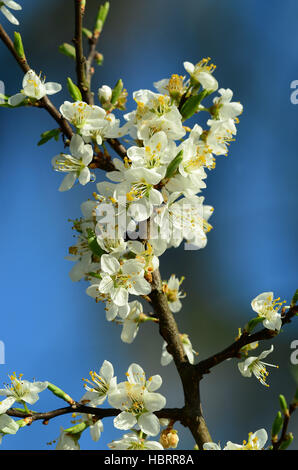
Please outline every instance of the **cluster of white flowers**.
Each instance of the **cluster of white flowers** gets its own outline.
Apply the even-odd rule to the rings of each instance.
[[[227,442],[226,446],[222,449],[220,445],[215,443],[205,443],[203,446],[204,450],[253,450],[254,451],[259,450],[263,450],[268,438],[267,433],[265,429],[261,429],[253,433],[249,433],[248,441],[243,441],[243,444],[236,444],[229,441]]]
[[[126,122],[121,128],[120,122],[111,111],[110,102],[113,91],[106,85],[102,86],[98,93],[101,106],[90,105],[82,101],[64,102],[60,108],[61,115],[73,126],[75,133],[70,142],[70,154],[63,153],[55,157],[52,162],[55,170],[66,174],[59,190],[64,191],[70,189],[77,179],[82,186],[96,178],[90,171],[93,155],[106,140],[126,136],[134,140],[123,161],[118,158],[112,159],[115,170],[106,173],[107,181],[97,183],[97,193],[93,193],[94,199],[82,204],[83,218],[74,222],[74,227],[78,233],[78,243],[70,248],[70,259],[77,262],[70,274],[74,282],[83,278],[91,282],[86,293],[97,300],[106,302],[107,320],[116,320],[123,324],[122,340],[130,343],[137,334],[139,324],[147,318],[139,302],[130,301],[130,295],[146,296],[150,293],[152,272],[159,267],[158,257],[171,247],[177,247],[185,240],[185,249],[205,248],[207,241],[207,233],[212,227],[208,221],[213,211],[212,207],[204,204],[204,197],[198,195],[206,186],[207,170],[215,168],[215,156],[227,154],[228,144],[236,133],[237,116],[242,112],[242,105],[231,101],[233,94],[229,89],[222,89],[206,109],[202,104],[202,100],[219,87],[212,74],[215,66],[209,64],[209,59],[204,59],[195,66],[188,62],[184,63],[185,70],[190,74],[189,78],[176,75],[153,84],[158,92],[140,90],[132,93],[137,106],[135,110],[123,116]],[[173,276],[163,285],[172,313],[181,310],[181,299],[183,295],[179,290],[180,282]],[[205,129],[196,124],[192,129],[184,126],[183,122],[197,112],[208,112],[207,125]],[[24,85],[23,93],[30,97]]]
[[[69,275],[74,282],[84,279],[90,283],[86,293],[95,300],[105,302],[106,319],[122,324],[121,340],[129,344],[136,338],[141,322],[158,321],[153,314],[145,314],[140,300],[131,300],[131,295],[147,299],[151,292],[152,274],[159,266],[159,258],[168,248],[177,248],[185,241],[185,250],[203,249],[207,243],[207,234],[212,228],[209,222],[214,207],[204,204],[204,197],[199,195],[206,186],[207,173],[216,167],[216,156],[227,155],[229,145],[237,133],[236,125],[243,108],[241,104],[233,101],[233,90],[220,88],[213,74],[216,67],[206,58],[195,64],[184,61],[185,76],[174,75],[154,83],[157,92],[142,89],[132,93],[137,108],[123,116],[125,124],[112,112],[117,109],[124,112],[127,94],[120,79],[114,89],[104,84],[98,90],[99,106],[83,102],[80,90],[73,84],[74,91],[69,90],[74,102],[66,101],[61,105],[58,122],[66,120],[73,129],[73,136],[64,142],[70,152],[59,154],[52,159],[53,170],[66,174],[58,190],[69,191],[77,182],[83,186],[95,180],[96,161],[103,156],[109,159],[104,141],[125,137],[130,144],[122,159],[112,159],[113,170],[106,173],[107,181],[98,182],[92,198],[81,205],[83,217],[72,222],[77,234],[77,243],[69,248],[69,259],[76,262]],[[113,366],[109,361],[104,361],[98,373],[91,370],[89,379],[84,379],[85,393],[79,403],[95,409],[106,401],[120,413],[114,419],[114,427],[129,433],[107,445],[112,450],[161,450],[177,447],[179,439],[171,421],[158,419],[155,413],[165,408],[166,398],[157,392],[163,379],[157,374],[147,380],[143,369],[136,363],[131,364],[126,374],[127,381],[117,383]],[[0,390],[0,395],[6,396],[0,403],[0,444],[4,435],[16,433],[24,420],[16,421],[6,414],[14,403],[20,403],[27,415],[32,413],[26,406],[36,404],[40,393],[47,388],[71,404],[76,404],[68,395],[48,382],[30,382],[15,374],[10,376],[11,384]],[[8,98],[7,104],[13,107],[24,105],[40,106],[38,101],[61,91],[62,87],[59,83],[47,81],[31,69],[23,76],[22,91]],[[79,440],[83,431],[89,428],[93,441],[98,441],[103,431],[102,421],[92,414],[81,414],[77,424],[67,429],[61,428],[56,450],[80,450]],[[274,292],[264,292],[251,301],[252,308],[258,315],[255,324],[261,321],[265,328],[279,332],[283,324],[280,298],[274,299]],[[273,351],[273,347],[257,356],[248,356],[248,351],[259,347],[257,341],[240,349],[246,359],[238,364],[238,369],[245,378],[254,375],[265,387],[268,374],[266,366],[279,367],[262,361]],[[173,274],[161,287],[171,312],[176,313],[182,309],[181,299],[186,296],[180,289],[181,281]],[[241,445],[228,442],[222,450],[263,450],[268,437],[264,428],[252,433]],[[23,9],[20,5],[12,0],[2,0],[0,10],[11,23],[18,25],[18,21],[10,11]],[[187,334],[180,334],[181,345],[190,364],[194,363],[195,352]],[[199,113],[207,113],[206,126],[186,127],[183,122]],[[168,365],[173,359],[166,342],[162,345],[161,365]],[[204,450],[221,450],[221,445],[211,442],[203,444]],[[159,442],[148,439],[159,434],[164,420],[166,428],[161,434]],[[219,92],[209,104],[202,104],[214,92]],[[60,128],[49,132],[51,136],[59,136]],[[107,3],[99,12],[108,11]]]
[[[150,449],[163,450],[163,446],[158,442],[147,440],[147,436],[156,436],[160,431],[161,422],[154,413],[165,407],[166,400],[161,394],[155,393],[162,383],[160,375],[151,376],[147,381],[143,370],[138,364],[131,364],[126,374],[127,380],[118,384],[114,373],[113,365],[105,360],[99,372],[90,371],[90,379],[84,379],[86,392],[79,402],[92,408],[103,404],[106,399],[113,408],[121,411],[114,419],[114,426],[119,430],[131,431],[130,435],[126,433],[121,440],[111,442],[108,446],[112,449],[123,450],[146,450]],[[100,438],[103,428],[102,420],[93,421],[91,416],[83,414],[79,424],[69,429],[61,429],[60,436],[56,448],[58,450],[80,450],[79,439],[82,431],[89,426],[92,438],[95,442]]]

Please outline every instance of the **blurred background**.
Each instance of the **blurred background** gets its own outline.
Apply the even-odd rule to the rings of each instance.
[[[165,280],[173,273],[186,276],[183,286],[188,295],[183,302],[183,309],[176,317],[181,332],[189,333],[194,347],[202,359],[230,344],[246,321],[254,316],[250,306],[251,300],[261,292],[272,291],[289,303],[297,285],[297,143],[298,107],[291,103],[290,83],[298,78],[298,4],[296,0],[273,0],[269,2],[229,0],[150,0],[111,0],[111,10],[98,47],[104,55],[104,66],[97,68],[93,83],[95,90],[104,83],[113,86],[121,76],[129,93],[141,88],[153,89],[153,82],[175,73],[184,74],[183,61],[196,62],[209,55],[217,66],[215,74],[221,87],[233,89],[235,100],[244,104],[236,141],[231,146],[228,158],[218,157],[216,170],[209,174],[204,195],[207,203],[215,207],[207,248],[201,251],[171,250],[161,257],[161,271]],[[149,375],[160,373],[164,379],[160,393],[166,394],[168,407],[183,405],[182,391],[174,366],[160,367],[161,340],[154,325],[144,325],[132,346],[120,342],[120,327],[105,320],[103,308],[85,294],[86,283],[73,284],[67,274],[73,265],[64,259],[74,238],[69,220],[80,216],[80,204],[91,196],[92,186],[77,187],[66,193],[57,192],[62,176],[52,171],[51,158],[62,150],[61,145],[53,141],[40,148],[36,144],[41,133],[57,126],[44,110],[0,109],[1,132],[0,159],[0,200],[3,211],[1,237],[1,309],[0,338],[5,344],[5,365],[0,365],[1,385],[11,372],[24,373],[26,379],[50,380],[78,399],[84,394],[82,379],[92,370],[98,370],[105,358],[112,362],[119,381],[124,380],[124,375],[131,362],[138,362]],[[290,401],[295,391],[295,368],[290,364],[291,342],[298,339],[298,321],[286,327],[274,342],[275,350],[267,360],[281,367],[270,371],[270,388],[265,388],[255,380],[241,377],[235,359],[218,366],[202,382],[202,396],[204,412],[213,440],[225,444],[228,440],[241,443],[248,433],[264,427],[269,432],[278,407],[278,394],[283,393]],[[49,81],[61,82],[65,90],[52,98],[57,107],[67,98],[66,77],[75,78],[72,60],[58,53],[58,45],[73,38],[73,1],[21,1],[24,11],[16,12],[30,65],[37,72],[42,71]],[[45,427],[39,422],[3,440],[2,449],[50,449],[47,443],[59,437],[59,426],[69,427],[70,416],[56,418]],[[4,47],[0,45],[0,78],[5,84],[7,94],[15,94],[21,87],[23,74]],[[107,449],[107,443],[123,434],[113,428],[112,419],[105,419],[103,435],[98,443],[92,442],[87,431],[81,440],[81,449]],[[34,408],[43,412],[65,405],[46,391]],[[91,28],[100,1],[87,0],[86,26]],[[192,449],[194,444],[189,432],[178,425],[181,449]],[[289,429],[296,434],[296,443],[291,447],[298,449],[298,416],[294,416]],[[11,35],[15,28],[1,15],[1,22]],[[258,350],[269,349],[271,343],[262,343]],[[104,176],[98,172],[98,181]]]

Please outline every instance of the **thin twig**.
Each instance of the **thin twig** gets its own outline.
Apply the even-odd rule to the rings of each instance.
[[[12,417],[25,418],[30,418],[30,422],[41,420],[48,422],[49,420],[66,414],[79,413],[89,414],[95,416],[100,419],[117,416],[122,410],[112,409],[97,408],[83,405],[77,402],[76,404],[62,408],[56,409],[52,411],[46,412],[35,412],[31,411],[28,413],[12,408],[7,411],[6,414]],[[165,409],[155,412],[158,418],[170,419],[176,421],[183,420],[183,409],[174,408],[170,409],[165,408]]]
[[[243,347],[254,342],[272,339],[279,333],[265,328],[260,331],[253,334],[249,334],[245,332],[241,335],[239,339],[234,342],[229,346],[220,352],[217,353],[204,360],[200,361],[196,366],[198,375],[201,377],[205,374],[209,373],[211,368],[217,365],[230,358],[239,357],[240,351]],[[291,306],[285,315],[282,319],[282,325],[284,325],[291,322],[292,318],[297,314],[298,310],[298,306]]]

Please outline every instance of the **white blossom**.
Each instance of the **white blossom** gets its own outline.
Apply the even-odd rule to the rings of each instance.
[[[278,368],[278,365],[269,364],[262,361],[274,350],[273,344],[270,349],[262,352],[258,357],[252,357],[254,356],[249,357],[242,362],[238,363],[238,367],[241,374],[245,377],[251,377],[253,373],[259,381],[263,386],[270,387],[266,382],[267,377],[269,373],[268,373],[265,366],[269,366]]]
[[[45,83],[45,79],[43,79],[39,76],[32,70],[29,70],[24,76],[22,84],[23,88],[20,93],[14,95],[9,98],[8,103],[12,106],[16,106],[22,103],[27,97],[33,99],[38,100],[42,99],[45,95],[52,95],[57,93],[61,91],[62,87],[59,83],[53,82],[49,82]]]
[[[59,188],[59,191],[66,191],[72,188],[77,178],[78,178],[80,184],[85,185],[90,182],[91,174],[88,166],[91,162],[93,157],[93,150],[91,145],[85,144],[81,136],[76,134],[71,138],[70,147],[71,156],[63,153],[54,157],[52,161],[53,168],[57,171],[67,173],[62,182]]]
[[[235,102],[231,102],[232,96],[233,98],[233,93],[231,89],[224,89],[222,88],[217,91],[222,96],[214,98],[213,102],[216,108],[216,114],[218,118],[223,120],[226,119],[234,119],[243,112],[243,106],[239,103]]]
[[[78,442],[78,437],[69,433],[65,432],[65,431],[61,426],[60,428],[60,435],[56,446],[56,450],[80,450],[80,446]]]
[[[204,450],[253,450],[253,451],[258,450],[263,450],[264,447],[267,441],[268,437],[267,433],[265,429],[261,429],[253,433],[249,433],[248,441],[243,441],[243,444],[241,445],[233,443],[230,441],[227,442],[226,446],[222,449],[220,445],[212,442],[206,443],[202,446]]]
[[[0,445],[2,441],[2,437],[7,434],[16,434],[19,428],[17,422],[7,415],[5,414],[1,414],[0,417]]]
[[[180,299],[185,297],[186,294],[181,292],[179,289],[181,284],[183,280],[183,277],[180,281],[173,273],[170,278],[167,282],[163,282],[163,290],[167,297],[168,302],[170,310],[174,313],[176,313],[180,311],[182,307],[182,303],[181,303]]]
[[[139,327],[140,322],[144,316],[142,304],[138,301],[134,301],[129,303],[129,314],[124,318],[123,322],[123,326],[121,336],[121,340],[126,343],[132,343],[138,333]]]
[[[22,379],[22,374],[18,377],[14,374],[10,376],[11,384],[6,386],[4,389],[0,389],[0,396],[7,396],[0,404],[0,415],[6,412],[15,402],[19,403],[23,403],[25,402],[31,405],[33,405],[39,398],[38,392],[39,393],[46,389],[48,385],[48,382],[31,382]]]
[[[260,294],[252,300],[251,305],[253,310],[258,313],[258,317],[264,317],[263,326],[271,330],[275,330],[279,331],[282,325],[281,315],[278,311],[281,306],[283,302],[280,302],[280,298],[274,300],[274,296],[273,292],[265,292]]]
[[[162,378],[158,375],[153,376],[146,380],[145,374],[142,368],[136,364],[131,364],[127,373],[127,381],[117,385],[117,390],[109,395],[109,404],[115,408],[123,411],[114,419],[114,426],[119,429],[126,430],[132,429],[137,424],[142,432],[150,436],[158,435],[160,428],[160,423],[154,412],[163,409],[166,403],[166,399],[159,393],[153,393],[162,385]]]
[[[165,450],[160,443],[156,441],[151,441],[140,437],[134,433],[126,434],[119,440],[115,440],[108,444],[108,447],[113,450]]]
[[[187,61],[183,64],[185,69],[189,74],[194,82],[198,83],[202,86],[205,91],[211,92],[216,91],[218,87],[218,81],[214,78],[212,74],[216,67],[212,64],[209,64],[210,58],[205,58],[195,65]]]
[[[9,21],[13,24],[15,25],[19,25],[19,22],[15,17],[9,10],[9,8],[13,10],[20,10],[23,8],[19,4],[12,0],[3,0],[1,1],[0,2],[0,10],[8,20]]]
[[[110,393],[113,393],[117,385],[117,379],[114,375],[114,370],[113,366],[109,361],[105,360],[102,365],[98,375],[95,371],[90,371],[90,376],[92,380],[85,379],[85,384],[84,386],[87,391],[82,398],[80,402],[87,402],[88,406],[97,406],[102,404]]]
[[[144,278],[144,268],[143,264],[136,260],[125,260],[120,263],[115,257],[105,254],[101,258],[101,280],[88,288],[87,293],[92,296],[94,296],[94,289],[103,294],[108,294],[113,303],[114,303],[119,307],[125,306],[128,302],[129,294],[138,295],[148,295],[151,291],[151,286]],[[92,295],[90,292],[92,287]]]

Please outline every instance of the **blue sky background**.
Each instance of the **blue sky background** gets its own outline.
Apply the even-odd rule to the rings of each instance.
[[[152,88],[153,81],[178,73],[183,74],[183,60],[195,62],[209,55],[217,66],[215,74],[221,87],[233,89],[236,100],[244,105],[236,141],[231,145],[229,157],[218,158],[216,170],[209,175],[204,197],[215,209],[207,247],[201,251],[171,250],[161,258],[161,272],[165,280],[172,273],[186,276],[184,287],[188,294],[183,309],[177,316],[180,331],[190,333],[194,347],[203,359],[233,341],[237,331],[253,314],[250,307],[251,299],[263,291],[271,291],[289,302],[297,286],[297,144],[298,108],[290,102],[290,83],[298,77],[298,3],[294,0],[280,1],[198,0],[128,1],[112,0],[110,15],[98,47],[105,57],[104,67],[98,68],[94,78],[95,89],[104,84],[113,85],[121,76],[129,93],[141,88]],[[69,219],[80,216],[80,204],[92,194],[92,186],[78,187],[66,193],[57,192],[62,177],[51,169],[51,158],[62,150],[55,141],[39,148],[36,144],[41,133],[56,126],[43,110],[18,109],[13,111],[0,108],[0,200],[3,211],[1,221],[1,317],[0,340],[5,342],[6,364],[0,366],[0,382],[7,382],[7,374],[13,371],[24,373],[27,379],[48,380],[63,388],[77,400],[83,395],[82,377],[99,368],[104,359],[111,360],[120,382],[130,362],[138,362],[149,375],[160,373],[164,380],[161,392],[167,396],[168,406],[182,406],[182,391],[173,366],[160,367],[161,340],[154,325],[144,327],[132,346],[121,343],[119,326],[105,322],[103,309],[84,294],[86,284],[73,284],[68,275],[72,264],[64,259],[73,240]],[[235,360],[217,367],[202,382],[203,409],[214,441],[242,442],[249,432],[264,427],[269,431],[278,407],[278,393],[284,393],[290,400],[296,387],[290,367],[290,342],[298,338],[297,321],[286,328],[275,341],[275,350],[268,360],[280,365],[280,370],[272,369],[269,379],[271,386],[268,390],[255,380],[240,377]],[[73,2],[20,1],[25,9],[17,13],[29,62],[37,72],[42,71],[48,80],[63,83],[64,91],[52,98],[56,105],[68,98],[65,81],[67,76],[75,77],[72,61],[57,52],[57,46],[73,37]],[[45,426],[39,423],[3,440],[2,449],[49,449],[47,443],[59,436],[59,426],[69,427],[69,417],[60,417]],[[15,94],[21,87],[22,73],[4,48],[0,46],[0,80],[4,80],[7,94]],[[93,443],[86,431],[81,440],[82,449],[105,449],[107,443],[122,433],[113,429],[111,420],[104,420],[105,431],[99,443]],[[44,411],[65,405],[45,391],[35,408]],[[188,432],[179,426],[182,448],[191,449],[193,442]],[[85,23],[89,27],[99,2],[87,0],[89,8]],[[11,34],[15,29],[1,16],[2,23]],[[298,435],[297,416],[289,428]]]

